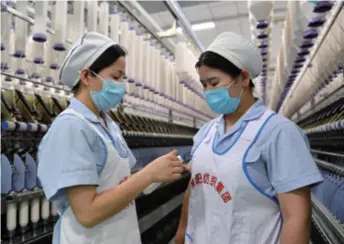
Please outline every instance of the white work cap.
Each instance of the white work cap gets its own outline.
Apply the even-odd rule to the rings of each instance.
[[[62,64],[60,71],[60,81],[65,85],[72,88],[77,84],[80,79],[79,76],[79,72],[84,68],[89,68],[96,60],[100,56],[111,46],[116,44],[113,40],[99,33],[95,32],[88,32],[81,38],[77,41],[68,53],[65,59]]]
[[[225,32],[218,35],[215,39],[210,45],[206,51],[210,51],[215,53],[227,59],[237,67],[240,69],[246,69],[249,73],[251,79],[256,78],[260,73],[263,65],[260,53],[252,42],[237,34],[229,32]]]

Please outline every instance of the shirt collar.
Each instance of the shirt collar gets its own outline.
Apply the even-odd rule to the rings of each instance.
[[[88,120],[95,123],[100,123],[100,121],[95,114],[80,101],[74,97],[71,99],[69,107],[82,115]]]
[[[251,106],[249,110],[240,118],[226,134],[226,135],[229,134],[230,135],[234,133],[239,130],[242,126],[244,122],[248,122],[260,118],[265,111],[266,111],[266,107],[261,99],[258,99],[255,104]],[[222,115],[218,117],[216,121],[217,125],[217,130],[220,135],[220,136],[224,136],[224,123],[225,125],[224,119],[224,115]]]
[[[250,107],[250,109],[243,115],[241,119],[244,121],[250,121],[255,120],[261,117],[262,115],[266,110],[266,108],[263,101],[260,99],[258,99],[254,105]]]
[[[250,121],[255,120],[261,117],[261,116],[266,110],[266,108],[262,100],[261,99],[257,99],[256,103],[252,105],[249,109],[239,120],[240,121]],[[224,116],[225,115],[220,115],[216,120],[216,123],[221,123],[222,120],[223,122]]]

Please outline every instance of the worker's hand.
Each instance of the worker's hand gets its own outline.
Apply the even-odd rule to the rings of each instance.
[[[187,170],[186,166],[183,166],[180,160],[178,159],[176,150],[173,150],[173,151],[167,154],[156,159],[147,165],[143,170],[145,170],[152,178],[153,182],[162,182],[167,183],[178,179],[181,178],[181,173],[185,170]]]

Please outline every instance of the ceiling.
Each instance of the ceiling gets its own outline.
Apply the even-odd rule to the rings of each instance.
[[[215,28],[205,30],[193,31],[206,49],[216,36],[223,32],[228,31],[237,33],[242,35],[251,40],[251,34],[248,11],[247,1],[178,1],[191,25],[210,21],[215,23]],[[164,2],[162,1],[138,1],[142,6],[164,30],[169,29],[174,21],[172,14],[168,10]],[[273,24],[271,42],[270,70],[274,70],[274,68],[280,45],[284,21],[280,21]],[[274,1],[274,15],[280,16],[284,16],[286,12],[286,1]],[[271,88],[271,82],[267,82],[267,89]],[[274,72],[269,72],[270,77],[274,76]]]

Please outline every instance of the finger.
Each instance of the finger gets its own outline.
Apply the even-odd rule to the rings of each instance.
[[[175,156],[177,156],[177,152],[178,154],[177,150],[175,150],[171,151],[168,155]]]
[[[173,181],[174,180],[177,180],[181,178],[181,174],[179,173],[174,173],[172,176]]]
[[[184,171],[183,167],[174,167],[172,170],[173,173],[182,173]]]
[[[180,160],[177,156],[173,155],[169,155],[168,158],[169,160],[174,161],[180,161]]]
[[[183,163],[182,167],[185,171],[189,171],[190,173],[191,169],[188,165],[184,165]]]
[[[182,165],[182,164],[179,160],[177,161],[170,161],[170,164],[169,165],[173,167],[181,167]]]

